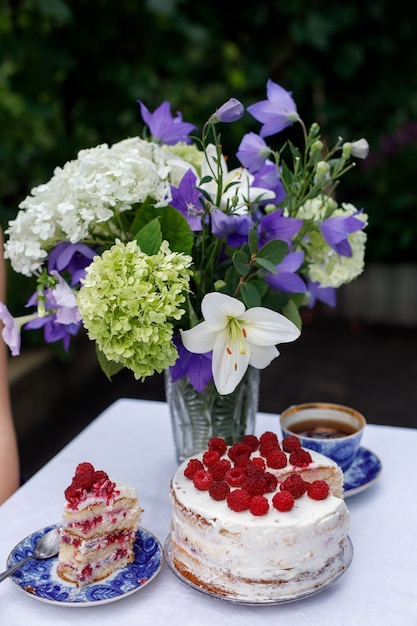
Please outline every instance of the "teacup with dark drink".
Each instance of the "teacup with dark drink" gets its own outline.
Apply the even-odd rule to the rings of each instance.
[[[295,435],[299,437],[303,447],[317,451],[331,458],[339,464],[344,471],[350,467],[358,451],[366,421],[363,415],[356,410],[342,405],[320,402],[293,405],[280,415],[280,422],[283,435]]]

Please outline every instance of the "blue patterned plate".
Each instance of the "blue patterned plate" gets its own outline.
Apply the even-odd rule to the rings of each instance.
[[[357,494],[362,491],[374,483],[379,476],[382,470],[382,464],[378,457],[372,452],[364,447],[360,447],[353,463],[344,474],[344,498]]]
[[[139,527],[134,547],[135,561],[124,568],[115,572],[105,579],[82,588],[61,579],[57,573],[58,557],[45,560],[39,560],[33,559],[25,564],[10,577],[14,584],[25,593],[38,600],[54,604],[75,607],[82,607],[107,603],[118,600],[141,589],[155,578],[160,571],[163,563],[163,550],[157,538],[145,529]],[[12,566],[23,558],[32,554],[36,541],[44,534],[59,524],[43,528],[33,533],[18,543],[8,556],[7,567]]]

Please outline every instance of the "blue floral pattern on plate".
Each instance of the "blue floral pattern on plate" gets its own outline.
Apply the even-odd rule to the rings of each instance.
[[[163,552],[162,547],[157,538],[147,530],[139,527],[134,545],[135,561],[124,568],[117,571],[105,579],[82,588],[61,579],[57,573],[57,557],[42,561],[34,559],[25,564],[11,576],[11,580],[20,590],[38,600],[54,604],[76,607],[82,607],[106,603],[118,600],[141,589],[155,578],[160,571],[163,563]],[[17,562],[33,553],[34,545],[41,536],[60,524],[56,524],[44,528],[33,533],[18,543],[8,556],[7,567],[13,566]]]
[[[356,456],[352,464],[347,471],[344,472],[344,497],[348,497],[357,494],[374,483],[379,476],[382,470],[382,464],[378,457],[372,452],[364,447],[360,447]]]

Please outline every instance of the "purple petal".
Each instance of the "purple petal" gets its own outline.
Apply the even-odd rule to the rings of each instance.
[[[202,231],[202,225],[201,218],[204,213],[203,207],[201,203],[202,195],[200,191],[196,188],[196,176],[191,169],[186,172],[181,180],[179,187],[171,186],[171,194],[172,196],[171,205],[179,211],[187,220],[192,231]]]
[[[165,100],[152,114],[140,100],[138,100],[141,110],[142,118],[149,128],[153,139],[158,140],[168,145],[172,145],[180,142],[191,143],[191,139],[187,135],[197,127],[192,124],[183,122],[181,113],[177,111],[177,115],[175,118],[172,116],[169,102]]]
[[[282,209],[277,210],[263,217],[258,227],[259,244],[262,246],[268,242],[277,239],[285,241],[290,246],[292,237],[298,233],[303,224],[303,220],[282,216]]]
[[[363,229],[366,223],[352,215],[340,216],[331,217],[323,221],[320,227],[321,232],[327,244],[335,250],[338,254],[349,257],[352,255],[352,250],[349,242],[347,238],[350,233]]]
[[[249,230],[252,224],[252,221],[250,217],[246,215],[228,215],[216,208],[212,213],[212,232],[217,238],[221,239],[226,238],[229,245],[233,247],[237,247],[247,242]]]
[[[268,160],[254,175],[253,186],[268,189],[274,192],[275,194],[274,204],[279,204],[286,198],[286,193],[283,185],[280,176],[277,166]],[[263,204],[267,204],[272,201],[267,201]]]
[[[2,336],[4,341],[9,348],[11,352],[12,356],[18,356],[20,353],[21,340],[20,331],[20,327],[15,321],[13,317],[4,303],[0,302],[0,319],[3,323]]]
[[[318,300],[331,307],[336,307],[336,288],[330,287],[322,288],[318,282],[312,282],[309,278],[307,281],[307,287],[310,294],[310,298],[308,306],[309,310],[313,308],[317,300]]]
[[[291,93],[269,79],[267,85],[267,99],[254,104],[247,108],[248,112],[256,119],[263,124],[260,133],[261,137],[266,137],[278,133],[293,123],[298,118],[296,106]]]
[[[250,172],[255,173],[264,165],[266,158],[270,152],[270,151],[262,137],[252,132],[250,132],[243,136],[236,155],[243,166],[247,168]]]
[[[179,335],[174,337],[174,342],[177,348],[178,356],[176,363],[169,368],[171,380],[174,382],[184,376],[188,376],[190,382],[197,392],[201,393],[209,381],[213,381],[212,372],[212,352],[201,354],[191,353],[185,348]]]
[[[306,285],[301,277],[297,272],[303,262],[304,256],[304,252],[289,252],[280,264],[276,265],[277,274],[268,273],[266,276],[266,280],[272,289],[279,291],[295,293],[305,293],[307,289]]]

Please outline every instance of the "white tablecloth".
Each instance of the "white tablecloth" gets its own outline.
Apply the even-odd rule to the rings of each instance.
[[[366,490],[346,500],[352,516],[351,538],[355,552],[350,567],[338,581],[320,594],[294,603],[259,607],[237,605],[208,596],[186,585],[173,574],[165,563],[160,573],[152,582],[135,593],[115,602],[91,607],[75,608],[44,603],[30,597],[16,587],[9,579],[0,584],[0,622],[2,626],[57,626],[61,624],[140,625],[222,626],[283,624],[295,626],[417,626],[417,491],[416,487],[417,453],[417,430],[367,425],[362,444],[381,458],[383,469],[380,478]],[[111,406],[0,507],[0,569],[4,569],[9,552],[22,538],[43,527],[60,520],[64,492],[79,462],[89,461],[112,476],[137,487],[144,512],[141,525],[156,535],[163,544],[168,534],[170,520],[169,483],[176,466],[168,409],[165,403],[134,400],[119,400]],[[274,430],[279,433],[278,417],[270,414],[258,414],[257,431]]]

